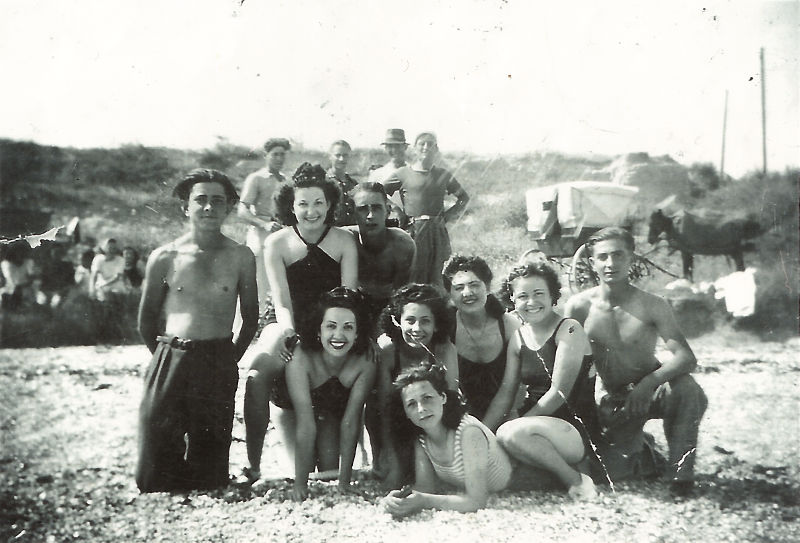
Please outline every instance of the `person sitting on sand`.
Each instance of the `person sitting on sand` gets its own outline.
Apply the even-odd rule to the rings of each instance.
[[[382,442],[385,446],[386,461],[382,463],[388,471],[385,484],[395,488],[410,471],[409,458],[404,450],[396,450],[392,440],[391,427],[392,421],[389,415],[388,407],[394,378],[406,368],[417,366],[423,361],[436,362],[446,370],[447,386],[454,391],[458,391],[458,364],[456,351],[448,336],[450,321],[445,301],[436,288],[425,284],[409,284],[397,290],[379,320],[380,330],[386,334],[386,340],[381,342],[377,383],[378,399],[382,416],[381,426]]]
[[[268,300],[269,286],[263,256],[263,246],[268,235],[281,229],[282,225],[278,219],[273,198],[279,187],[286,184],[287,177],[280,171],[292,146],[286,138],[270,138],[264,145],[266,166],[248,175],[244,182],[242,193],[237,209],[238,218],[249,225],[246,243],[256,256],[258,292],[260,313],[264,311]]]
[[[448,386],[444,368],[437,364],[424,363],[403,371],[395,381],[391,404],[393,431],[399,440],[412,440],[414,450],[414,483],[399,490],[393,490],[381,500],[385,510],[396,517],[411,515],[424,509],[452,510],[462,512],[473,512],[486,506],[489,494],[505,490],[542,490],[551,487],[552,483],[544,472],[528,463],[525,457],[518,458],[506,451],[490,429],[468,413],[458,393]]]
[[[508,342],[520,325],[519,321],[505,311],[501,303],[489,291],[492,278],[492,273],[487,263],[481,257],[454,255],[444,264],[443,281],[452,301],[450,340],[454,343],[458,356],[460,390],[465,396],[469,413],[494,431],[501,422],[500,418],[489,420],[485,418],[490,404],[499,390],[505,371]]]
[[[236,482],[240,484],[252,484],[260,478],[261,457],[270,414],[269,400],[275,379],[283,373],[285,365],[292,357],[292,342],[303,320],[309,318],[321,295],[339,285],[354,289],[358,287],[357,250],[351,231],[333,226],[334,214],[340,193],[335,184],[326,178],[325,170],[320,166],[303,163],[294,174],[292,183],[282,185],[276,197],[276,210],[281,221],[289,226],[268,237],[264,247],[265,266],[272,294],[272,306],[267,308],[267,323],[260,336],[249,365],[244,402],[244,417],[249,466],[245,467]]]
[[[235,189],[228,176],[216,170],[196,169],[186,175],[174,189],[174,194],[181,200],[184,214],[188,217],[188,233],[157,249],[150,256],[147,263],[138,319],[140,334],[153,356],[145,374],[144,392],[139,415],[139,455],[135,481],[142,492],[177,491],[223,487],[229,481],[229,456],[234,410],[234,399],[238,381],[238,362],[253,338],[257,327],[258,311],[254,256],[250,250],[223,235],[219,229],[238,199]],[[243,324],[238,337],[232,339],[231,331],[238,300]],[[159,330],[162,314],[165,318],[164,328]]]
[[[316,468],[321,472],[339,469],[338,485],[341,490],[349,489],[356,446],[361,426],[361,416],[366,398],[374,383],[376,368],[373,357],[369,354],[369,323],[363,298],[360,294],[345,287],[338,287],[322,295],[318,306],[300,334],[302,339],[286,367],[285,377],[279,377],[273,402],[282,409],[279,416],[275,417],[277,427],[282,430],[284,443],[294,455],[295,477],[292,493],[293,499],[300,501],[308,496],[307,482],[309,473]]]
[[[587,243],[592,267],[599,277],[600,285],[573,296],[566,305],[566,314],[582,323],[590,340],[596,366],[605,392],[599,405],[599,416],[604,438],[601,443],[601,456],[612,480],[651,477],[657,473],[652,445],[643,432],[645,421],[661,417],[669,450],[668,475],[673,493],[683,496],[692,492],[699,425],[707,406],[707,396],[689,373],[696,367],[696,359],[679,326],[668,302],[629,283],[629,270],[634,256],[634,239],[627,230],[611,226],[593,234]],[[664,340],[668,354],[662,361],[655,357],[656,342],[659,336]]]
[[[513,336],[509,344],[507,362],[502,384],[490,407],[486,419],[492,422],[512,418],[498,427],[497,436],[504,448],[513,455],[556,475],[572,497],[590,499],[597,495],[592,479],[587,473],[592,449],[590,439],[595,435],[593,422],[596,418],[592,382],[589,377],[592,360],[591,348],[582,327],[575,320],[563,318],[553,309],[560,296],[560,284],[556,271],[542,263],[515,267],[503,282],[502,293],[526,322]],[[508,414],[521,382],[526,386],[525,400],[516,414]]]
[[[414,239],[417,247],[417,257],[411,273],[411,281],[442,286],[441,269],[451,252],[450,238],[445,223],[454,221],[464,210],[469,200],[469,196],[450,171],[434,165],[440,154],[435,134],[425,132],[418,135],[415,141],[416,161],[410,166],[406,166],[397,170],[385,185],[388,194],[393,194],[398,189],[402,198],[404,213],[408,216],[410,233]],[[444,210],[444,200],[446,193],[455,196],[456,201],[449,209]]]

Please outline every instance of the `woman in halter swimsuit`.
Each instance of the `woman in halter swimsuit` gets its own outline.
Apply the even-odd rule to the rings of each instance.
[[[458,391],[458,365],[456,351],[448,336],[450,325],[445,300],[437,289],[428,284],[409,284],[396,291],[379,319],[379,328],[387,336],[380,343],[380,356],[377,383],[378,400],[381,407],[381,432],[385,446],[383,452],[386,462],[381,464],[389,469],[384,484],[391,488],[399,486],[403,478],[409,474],[411,466],[409,462],[410,458],[401,451],[396,450],[392,443],[391,422],[387,408],[392,389],[392,382],[403,369],[416,366],[423,362],[435,363],[445,368],[448,387],[454,391]]]
[[[247,378],[244,403],[244,416],[249,467],[244,468],[237,482],[243,484],[251,484],[260,478],[260,462],[270,412],[269,400],[275,379],[284,372],[285,365],[292,357],[292,341],[302,320],[312,312],[322,293],[340,285],[355,289],[357,285],[357,249],[351,233],[344,229],[332,226],[339,192],[335,184],[325,179],[325,170],[320,166],[303,163],[294,174],[292,184],[283,185],[275,197],[277,211],[287,227],[266,238],[264,249],[265,264],[272,297],[271,316],[256,345]]]
[[[368,354],[370,338],[368,332],[370,328],[363,296],[345,287],[338,287],[323,295],[317,307],[301,333],[303,339],[286,368],[285,382],[288,389],[290,408],[283,408],[280,424],[284,431],[284,444],[294,450],[295,476],[292,497],[299,502],[308,495],[307,476],[316,467],[320,472],[339,469],[339,489],[346,490],[349,486],[365,400],[374,383],[376,368],[373,357]]]
[[[520,326],[520,322],[505,310],[499,301],[489,291],[493,273],[481,257],[454,255],[444,264],[443,281],[452,301],[450,338],[458,352],[459,386],[466,399],[469,413],[482,422],[494,432],[502,421],[503,415],[494,400],[503,378],[506,364],[506,351],[509,340]],[[494,403],[495,409],[489,409]]]
[[[563,318],[553,310],[560,295],[560,284],[557,274],[547,265],[540,263],[515,267],[503,283],[503,291],[525,323],[512,338],[509,344],[505,375],[498,395],[503,412],[509,411],[515,393],[521,381],[527,388],[526,398],[516,418],[501,425],[496,433],[501,443],[513,456],[552,472],[561,480],[571,496],[589,500],[597,494],[592,479],[577,469],[579,464],[587,468],[587,425],[594,409],[593,391],[589,385],[589,374],[592,364],[591,347],[582,326],[576,320]]]

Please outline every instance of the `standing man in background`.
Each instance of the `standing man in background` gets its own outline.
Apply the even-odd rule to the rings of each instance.
[[[337,140],[330,146],[329,155],[331,166],[326,172],[327,178],[335,182],[339,188],[341,193],[341,197],[335,213],[335,225],[339,226],[356,225],[353,200],[349,193],[358,184],[346,171],[351,152],[351,147],[349,143],[343,140]]]
[[[282,225],[277,221],[274,210],[273,195],[281,183],[285,182],[286,178],[281,169],[284,165],[287,153],[291,150],[291,145],[286,138],[271,138],[264,145],[266,156],[266,166],[250,174],[245,180],[237,210],[238,219],[250,225],[247,233],[246,244],[256,256],[256,274],[258,290],[259,312],[263,313],[266,306],[269,289],[263,257],[263,243],[268,235],[280,229]]]
[[[433,284],[443,289],[442,276],[443,265],[451,253],[450,240],[446,225],[461,214],[469,201],[469,196],[450,172],[434,165],[439,155],[437,139],[433,133],[424,132],[418,135],[415,141],[416,158],[412,165],[403,167],[397,170],[385,185],[388,194],[399,191],[403,204],[404,211],[408,218],[408,230],[416,244],[416,260],[411,272],[410,282]],[[456,197],[456,201],[449,209],[444,209],[444,200],[446,193]]]
[[[371,182],[377,182],[385,185],[388,180],[392,178],[397,170],[402,167],[406,166],[406,153],[408,146],[403,129],[395,128],[387,130],[382,145],[387,154],[390,156],[391,160],[384,165],[371,170],[368,179]],[[401,225],[405,225],[406,220],[401,199],[398,194],[393,196],[389,195],[390,210],[396,215]]]

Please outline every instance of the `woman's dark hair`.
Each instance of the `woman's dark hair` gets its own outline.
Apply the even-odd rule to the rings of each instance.
[[[231,180],[223,173],[217,170],[199,168],[191,171],[177,183],[172,194],[184,202],[188,201],[191,190],[194,185],[200,183],[216,183],[222,186],[229,204],[235,203],[239,198],[238,194]]]
[[[130,251],[133,253],[134,257],[134,261],[138,261],[139,259],[139,254],[137,250],[132,246],[127,246],[123,247],[122,251],[123,255],[125,251]]]
[[[341,286],[322,294],[310,319],[306,319],[301,327],[300,334],[302,345],[312,351],[321,351],[322,347],[319,336],[321,325],[326,311],[330,308],[344,308],[352,311],[356,320],[356,337],[351,353],[356,354],[362,354],[366,352],[370,341],[370,325],[365,298],[360,292]]]
[[[466,256],[455,254],[445,262],[442,273],[442,277],[445,289],[449,292],[452,286],[452,279],[458,271],[473,272],[486,286],[488,291],[493,277],[491,270],[485,260],[478,256]]]
[[[397,289],[393,294],[389,303],[379,317],[379,330],[387,335],[395,345],[399,345],[403,340],[399,325],[404,307],[410,303],[415,303],[425,305],[429,307],[434,318],[435,328],[431,342],[433,345],[440,344],[448,340],[451,323],[451,318],[445,300],[439,290],[428,284],[413,283]]]
[[[290,226],[297,224],[297,219],[292,211],[295,194],[295,189],[316,187],[322,190],[326,200],[330,205],[324,223],[329,224],[334,224],[334,215],[340,199],[340,190],[334,181],[327,179],[325,169],[319,164],[315,165],[305,162],[299,166],[292,178],[292,183],[282,184],[274,196],[276,215],[282,224]]]
[[[464,399],[458,391],[454,391],[448,388],[446,378],[446,370],[441,364],[425,362],[419,365],[408,368],[399,374],[394,382],[389,407],[389,413],[393,435],[397,441],[404,441],[422,433],[422,429],[413,424],[405,414],[402,397],[402,390],[407,386],[417,382],[428,381],[437,393],[445,394],[446,401],[443,407],[442,422],[448,429],[457,429],[467,409]]]
[[[513,307],[512,294],[513,296],[513,281],[518,278],[535,277],[542,277],[545,281],[553,304],[555,306],[561,295],[561,284],[557,274],[551,267],[543,263],[536,263],[517,266],[512,270],[502,284],[500,294],[503,302],[509,307]]]

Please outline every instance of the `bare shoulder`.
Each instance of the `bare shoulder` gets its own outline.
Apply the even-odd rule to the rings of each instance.
[[[415,244],[413,238],[408,233],[401,229],[396,227],[388,227],[387,231],[389,238],[390,244],[396,247],[406,249],[415,248]]]
[[[573,295],[569,298],[566,304],[567,312],[569,316],[573,315],[575,310],[582,312],[587,311],[599,294],[599,287],[593,287],[589,289]]]
[[[488,439],[481,429],[476,424],[464,424],[464,425],[461,431],[461,436],[462,446],[473,450],[488,447]]]
[[[641,308],[650,315],[654,316],[672,313],[672,308],[668,301],[663,297],[653,293],[645,291],[635,286],[635,292],[634,300],[637,306]]]
[[[147,260],[147,266],[150,267],[164,264],[173,260],[186,240],[186,236],[182,236],[174,240],[153,250]]]
[[[335,226],[331,228],[329,235],[338,242],[345,243],[355,243],[353,233],[349,228]]]

